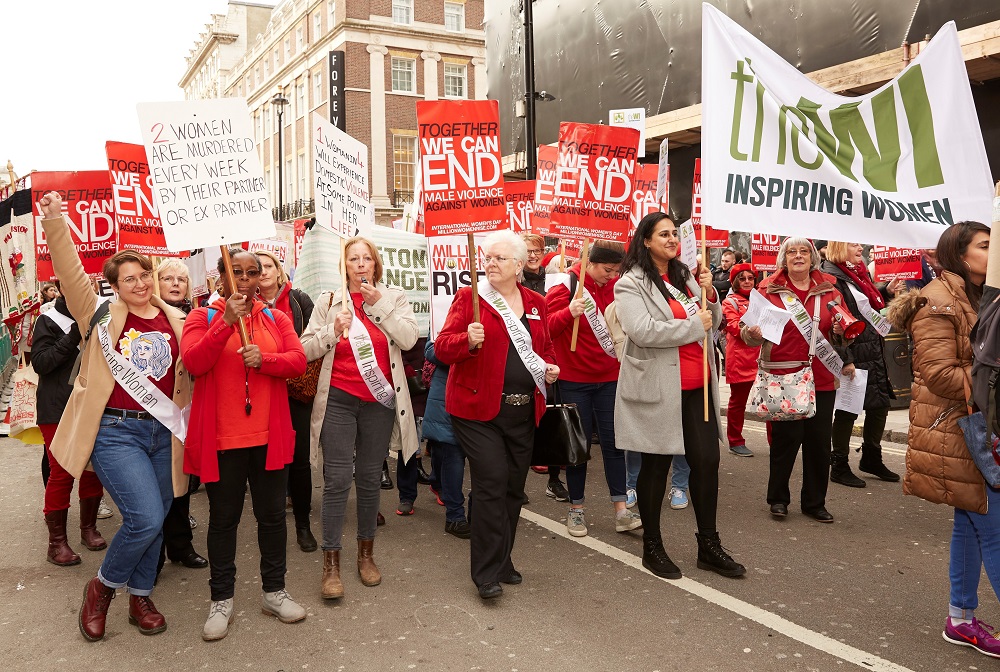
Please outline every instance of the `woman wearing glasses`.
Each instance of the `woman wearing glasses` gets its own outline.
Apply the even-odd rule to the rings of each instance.
[[[381,584],[381,574],[373,559],[373,545],[377,522],[382,464],[388,449],[400,451],[400,459],[408,461],[419,446],[401,352],[416,345],[419,328],[406,293],[382,284],[382,262],[373,242],[357,236],[345,242],[348,306],[343,309],[343,289],[320,295],[301,339],[308,360],[323,359],[311,420],[310,440],[313,463],[318,462],[321,453],[324,478],[322,509],[324,563],[320,594],[325,599],[343,598],[345,592],[340,573],[341,540],[348,497],[353,479],[357,492],[357,570],[362,584],[371,587]]]
[[[293,458],[294,440],[285,379],[300,375],[306,370],[305,356],[290,319],[282,312],[268,308],[256,297],[261,267],[256,255],[238,248],[230,251],[236,287],[230,287],[221,258],[218,265],[225,295],[209,307],[194,309],[185,322],[181,357],[195,379],[189,430],[185,449],[184,470],[201,478],[209,498],[208,550],[210,567],[211,603],[202,636],[207,642],[224,638],[234,614],[237,536],[248,482],[257,529],[262,589],[262,612],[289,624],[305,619],[305,609],[293,601],[285,589],[286,539],[285,502],[288,472],[286,468]],[[238,323],[242,321],[250,340],[244,347]]]
[[[546,383],[556,382],[559,372],[547,325],[545,298],[517,283],[528,256],[524,241],[511,231],[497,231],[484,240],[486,280],[479,286],[479,322],[474,321],[472,291],[467,288],[458,292],[435,344],[436,357],[450,367],[446,389],[446,411],[452,415],[453,430],[469,460],[472,485],[471,576],[483,600],[502,595],[501,583],[518,585],[523,579],[512,564],[511,556],[537,424],[545,410]]]
[[[753,457],[753,452],[747,447],[743,432],[746,404],[757,374],[760,346],[748,346],[741,338],[741,320],[749,308],[749,297],[756,284],[751,264],[743,263],[732,266],[729,275],[732,292],[721,302],[725,326],[726,339],[725,350],[725,375],[730,391],[727,413],[727,436],[730,452],[736,456]]]
[[[184,315],[154,295],[151,259],[128,249],[116,253],[104,264],[103,273],[119,297],[109,305],[99,302],[75,249],[58,193],[52,191],[41,198],[42,223],[56,273],[70,311],[83,335],[81,368],[49,449],[55,461],[75,478],[80,479],[89,462],[122,513],[122,524],[111,542],[96,577],[87,582],[78,618],[79,628],[88,642],[103,639],[107,613],[117,588],[127,587],[129,595],[128,619],[144,634],[151,635],[166,630],[166,621],[149,599],[154,585],[164,517],[175,495],[186,493],[188,480],[182,471],[183,423],[177,422],[191,395],[190,379],[178,355]],[[156,367],[134,363],[132,342],[158,343]]]

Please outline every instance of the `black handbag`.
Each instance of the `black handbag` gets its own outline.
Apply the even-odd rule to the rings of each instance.
[[[550,397],[555,402],[546,406],[546,411],[535,431],[533,450],[531,460],[531,466],[561,466],[585,464],[590,458],[590,444],[589,437],[585,437],[577,406],[573,404],[562,404],[558,384],[553,384]]]

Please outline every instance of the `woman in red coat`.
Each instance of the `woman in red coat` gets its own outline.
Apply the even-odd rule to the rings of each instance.
[[[451,414],[454,433],[469,458],[474,516],[471,522],[471,574],[482,599],[496,598],[503,593],[500,583],[519,584],[522,578],[510,561],[533,444],[535,427],[545,411],[545,385],[556,381],[559,372],[548,330],[544,297],[520,285],[517,279],[528,257],[525,243],[512,231],[499,231],[489,235],[484,243],[486,280],[479,287],[480,322],[473,322],[472,292],[468,289],[459,290],[435,344],[436,357],[450,367],[446,390],[446,411]]]
[[[746,404],[756,376],[760,346],[749,346],[740,338],[741,322],[749,307],[749,296],[755,285],[755,278],[750,264],[745,263],[732,266],[729,275],[732,291],[722,303],[722,307],[726,333],[725,376],[730,389],[730,395],[727,413],[727,436],[730,452],[736,456],[752,457],[754,453],[747,447],[743,434]]]

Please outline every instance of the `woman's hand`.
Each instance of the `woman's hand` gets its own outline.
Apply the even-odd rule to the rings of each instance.
[[[249,368],[259,368],[262,363],[262,355],[259,346],[253,344],[249,344],[239,349],[237,353],[243,356],[244,365]]]
[[[856,371],[856,366],[852,363],[844,366],[841,372],[841,377],[849,377],[853,381],[855,377]]]
[[[227,299],[225,311],[223,317],[224,321],[228,326],[232,326],[241,318],[250,314],[252,305],[252,298],[247,297],[239,293],[234,293]]]
[[[374,286],[366,283],[360,284],[360,292],[363,297],[364,303],[370,306],[374,306],[382,297],[382,293]]]
[[[711,296],[714,289],[712,282],[712,273],[706,266],[700,266],[698,274],[698,284],[708,292],[708,296]]]
[[[485,330],[483,325],[477,321],[469,324],[467,331],[470,351],[475,349],[483,343],[485,339]]]
[[[351,312],[342,310],[336,314],[334,321],[334,332],[338,338],[342,336],[345,331],[349,330],[352,321],[354,316]]]
[[[834,320],[832,328],[833,333],[839,336],[843,336],[845,332],[840,320]]]
[[[59,218],[62,214],[62,198],[56,191],[50,191],[42,197],[39,203],[44,219],[48,219]]]
[[[887,292],[895,296],[899,293],[906,290],[906,281],[898,279],[889,282],[886,288]]]
[[[555,382],[558,378],[560,373],[560,367],[554,364],[546,364],[545,381],[547,384],[551,384]]]
[[[573,318],[577,318],[581,316],[585,311],[585,299],[581,297],[582,298],[574,299],[569,303],[569,310]]]
[[[756,341],[763,340],[762,331],[759,325],[755,325],[746,328],[747,336]]]
[[[711,331],[712,327],[713,319],[711,312],[707,310],[699,310],[696,315],[700,319],[705,331],[707,332]]]

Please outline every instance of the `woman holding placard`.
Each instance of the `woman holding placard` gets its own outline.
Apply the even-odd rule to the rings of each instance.
[[[852,316],[856,316],[864,327],[849,345],[849,354],[857,370],[867,370],[867,383],[865,388],[863,437],[859,470],[871,474],[884,481],[898,482],[901,478],[884,465],[882,455],[881,442],[893,393],[884,354],[885,336],[891,329],[890,323],[880,312],[888,297],[877,289],[865,266],[862,244],[829,241],[825,260],[820,268],[835,279],[837,288],[844,299],[844,306]],[[838,408],[835,412],[832,428],[831,481],[850,487],[864,488],[867,483],[852,472],[849,463],[849,444],[857,414]]]
[[[475,320],[474,294],[470,288],[459,289],[435,345],[436,357],[450,367],[446,389],[446,411],[452,415],[452,428],[469,460],[472,485],[470,508],[474,513],[471,523],[470,573],[482,599],[497,598],[504,592],[500,584],[519,585],[523,577],[512,565],[511,557],[537,425],[546,409],[546,384],[554,383],[560,373],[548,331],[545,299],[517,282],[528,257],[525,242],[508,230],[491,233],[483,243],[486,280],[479,288],[478,305],[479,321]]]
[[[129,620],[144,634],[156,634],[166,629],[166,622],[149,597],[154,587],[164,517],[175,495],[185,494],[189,482],[182,469],[185,426],[182,410],[191,398],[191,380],[178,354],[185,316],[153,294],[153,266],[149,258],[130,250],[121,250],[105,262],[103,272],[119,299],[109,304],[100,302],[77,254],[58,192],[50,192],[41,198],[42,223],[54,268],[70,311],[84,337],[79,374],[49,449],[56,461],[75,478],[80,478],[89,462],[122,513],[122,524],[111,542],[96,577],[88,581],[78,619],[80,631],[89,642],[104,638],[108,609],[118,587],[129,589]],[[156,361],[140,365],[135,362],[139,342],[157,342]]]
[[[787,517],[790,500],[789,481],[800,447],[803,455],[803,481],[800,501],[802,513],[822,523],[832,523],[834,519],[824,506],[829,482],[831,431],[835,400],[835,379],[836,375],[853,376],[854,369],[840,323],[834,319],[834,311],[830,306],[842,306],[843,298],[834,285],[834,278],[819,271],[821,258],[809,238],[789,237],[782,243],[777,256],[778,271],[764,280],[758,289],[771,303],[790,312],[793,316],[785,325],[778,345],[765,341],[759,326],[742,326],[741,337],[749,346],[762,346],[761,358],[775,374],[792,373],[811,365],[815,384],[815,413],[811,418],[772,422],[770,469],[767,497],[771,515],[778,520]],[[810,355],[810,341],[817,326],[815,357]],[[788,369],[775,366],[787,362]]]
[[[314,464],[322,457],[324,479],[322,547],[324,554],[321,594],[324,599],[343,598],[344,588],[340,573],[341,540],[347,501],[353,479],[357,492],[357,570],[364,586],[380,585],[382,576],[373,559],[373,545],[377,524],[382,464],[388,449],[400,451],[400,459],[407,460],[417,451],[418,442],[402,355],[418,341],[419,328],[406,293],[382,283],[383,265],[375,245],[366,238],[354,237],[344,243],[347,288],[321,294],[301,339],[308,360],[323,358],[311,420],[310,445]]]
[[[642,565],[661,578],[681,578],[681,572],[666,553],[661,536],[660,515],[673,456],[684,455],[690,467],[690,490],[697,523],[698,567],[729,577],[744,576],[746,569],[732,559],[721,544],[717,528],[720,411],[715,356],[709,356],[709,379],[704,378],[704,340],[722,321],[721,309],[710,270],[703,266],[695,277],[680,259],[681,245],[677,226],[665,213],[649,213],[639,223],[622,264],[622,275],[613,289],[618,319],[626,335],[617,390],[614,425],[619,448],[644,454],[636,486],[638,507],[644,524]],[[682,431],[663,432],[664,420],[680,420]],[[709,386],[709,418],[705,420],[705,386]],[[698,297],[705,291],[708,306],[699,305]]]

